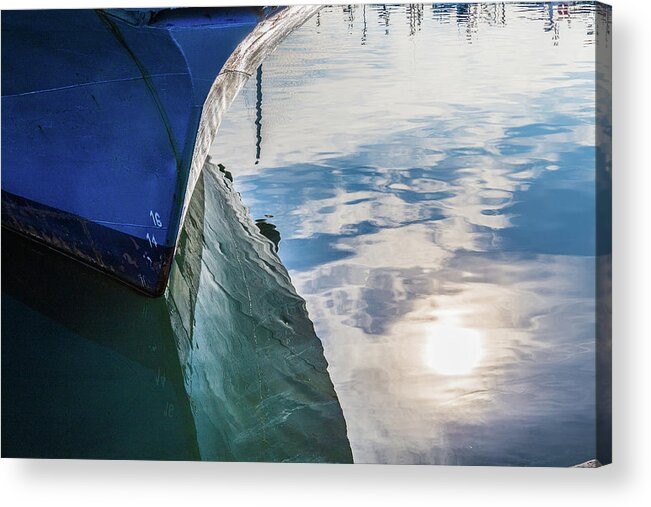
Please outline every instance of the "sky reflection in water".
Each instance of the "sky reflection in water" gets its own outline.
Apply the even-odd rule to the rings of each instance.
[[[255,219],[268,218],[281,234],[279,254],[307,308],[325,348],[329,370],[343,408],[355,462],[535,465],[571,465],[594,457],[594,269],[595,14],[593,5],[446,5],[326,7],[280,46],[236,101],[222,125],[210,156],[233,172],[235,184]]]

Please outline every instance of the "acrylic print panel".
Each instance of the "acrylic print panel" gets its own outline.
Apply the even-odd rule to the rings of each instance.
[[[610,463],[611,108],[610,7],[596,2],[544,3],[428,4],[73,11],[3,11],[2,24],[2,457],[589,467]]]

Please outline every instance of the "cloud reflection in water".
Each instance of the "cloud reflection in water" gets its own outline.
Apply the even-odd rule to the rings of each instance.
[[[594,27],[598,21],[592,4],[573,4],[561,12],[539,4],[421,6],[327,8],[291,36],[265,64],[260,162],[255,166],[254,83],[250,83],[225,120],[211,155],[232,170],[236,185],[256,219],[270,213],[282,236],[279,253],[307,307],[323,346],[343,409],[356,462],[534,465],[571,465],[594,457],[594,160]]]

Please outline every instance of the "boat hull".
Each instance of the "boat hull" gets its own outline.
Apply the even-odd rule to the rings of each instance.
[[[2,224],[96,267],[152,296],[161,295],[165,288],[179,230],[188,177],[203,105],[215,77],[238,44],[256,27],[265,14],[261,9],[171,9],[154,11],[106,10],[3,11],[2,21]]]

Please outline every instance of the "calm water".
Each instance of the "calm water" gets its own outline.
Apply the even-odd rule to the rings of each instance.
[[[279,255],[306,306],[325,349],[331,375],[342,406],[355,462],[535,465],[572,465],[595,455],[595,22],[604,23],[591,4],[444,5],[327,7],[291,36],[266,61],[228,113],[210,154],[234,174],[235,186],[255,219],[279,236]]]
[[[591,4],[326,7],[292,35],[265,62],[226,115],[191,202],[166,296],[152,301],[75,262],[2,230],[2,456],[295,461],[534,465],[571,465],[595,457],[595,160],[595,30],[604,22]]]
[[[196,432],[184,384],[168,310],[164,299],[148,299],[79,263],[2,229],[2,456],[13,457],[199,460]]]

